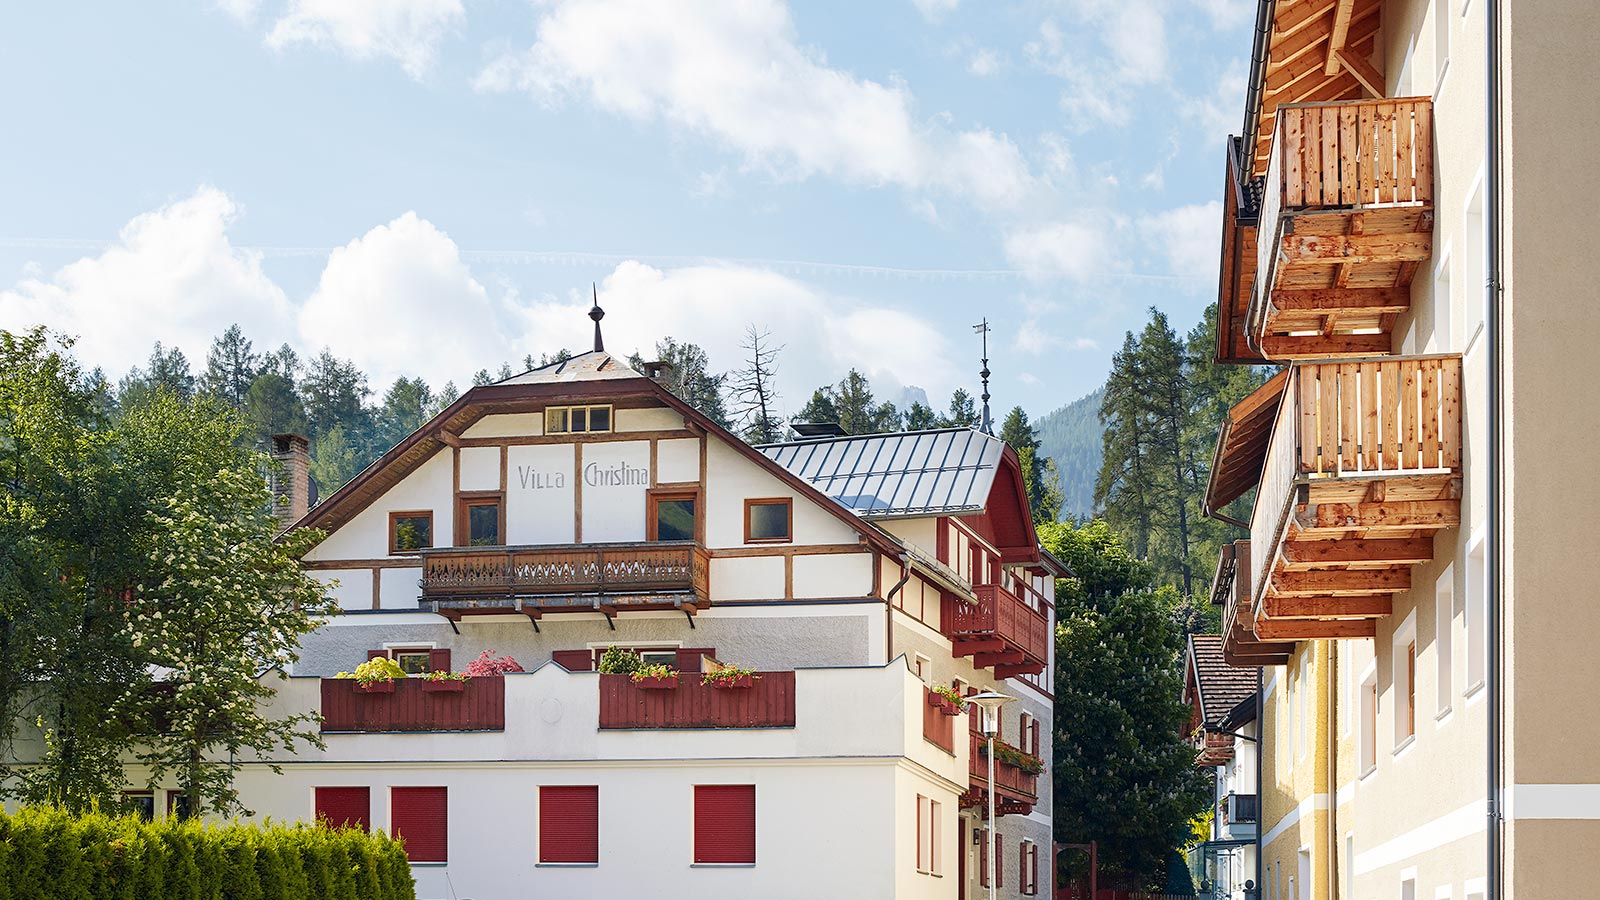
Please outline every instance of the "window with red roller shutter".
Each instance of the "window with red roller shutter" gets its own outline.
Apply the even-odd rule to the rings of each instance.
[[[405,839],[406,854],[412,863],[447,862],[448,831],[447,826],[447,789],[443,787],[392,787],[391,792],[391,836]]]
[[[598,786],[543,785],[539,790],[539,863],[544,864],[598,864]]]
[[[694,862],[698,864],[738,864],[753,865],[755,861],[755,785],[696,785],[694,789]]]
[[[326,824],[332,827],[354,826],[366,830],[370,828],[370,789],[364,787],[316,787],[314,792],[315,818],[319,824]]]

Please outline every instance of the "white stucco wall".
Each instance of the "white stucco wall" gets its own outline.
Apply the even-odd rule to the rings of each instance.
[[[375,559],[388,556],[388,515],[390,511],[432,510],[435,543],[449,542],[453,508],[453,473],[452,450],[446,448],[433,456],[344,525],[330,533],[326,539],[306,555],[307,560]]]

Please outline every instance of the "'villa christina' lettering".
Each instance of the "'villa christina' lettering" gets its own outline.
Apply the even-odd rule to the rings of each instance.
[[[649,474],[646,468],[633,466],[623,463],[603,467],[597,463],[589,463],[583,470],[585,484],[591,486],[608,486],[649,485]]]
[[[554,488],[559,489],[565,486],[565,473],[559,472],[552,473],[542,472],[530,466],[518,466],[517,471],[521,486],[525,489],[532,489],[537,490]]]

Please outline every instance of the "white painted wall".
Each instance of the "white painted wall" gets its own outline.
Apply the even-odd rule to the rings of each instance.
[[[784,595],[784,560],[780,557],[713,558],[710,562],[710,584],[713,601],[726,600],[782,599]]]
[[[663,408],[639,408],[637,409],[618,409],[614,411],[614,430],[621,432],[678,430],[684,428],[685,424],[684,418],[674,410]]]
[[[309,573],[317,580],[326,585],[326,594],[337,600],[340,609],[372,609],[372,569],[352,569],[350,570],[319,570]]]
[[[575,485],[576,481],[574,445],[569,444],[544,444],[508,447],[507,521],[507,541],[514,545],[571,543],[574,538]]]
[[[308,560],[337,560],[382,558],[388,556],[388,515],[390,511],[432,509],[436,543],[446,543],[450,540],[453,508],[452,450],[445,448],[424,463],[344,525],[333,532],[304,557]]]
[[[657,441],[657,481],[664,483],[696,482],[700,479],[699,440],[690,438]]]
[[[542,412],[486,415],[462,432],[462,437],[471,438],[487,437],[538,436],[543,434],[544,417]]]
[[[650,484],[649,464],[650,460],[648,441],[588,442],[583,445],[581,478],[583,482],[583,539],[585,543],[620,541],[643,541],[645,537],[646,494]]]
[[[460,449],[460,488],[464,491],[498,491],[500,487],[500,447],[469,447]],[[435,540],[442,543],[436,534]]]
[[[859,533],[809,499],[801,499],[798,493],[775,475],[722,443],[714,441],[708,447],[708,466],[706,542],[709,547],[743,547],[744,500],[748,498],[773,497],[796,497],[793,509],[794,544],[856,543]]]
[[[873,553],[798,555],[793,560],[794,595],[797,598],[871,597]]]

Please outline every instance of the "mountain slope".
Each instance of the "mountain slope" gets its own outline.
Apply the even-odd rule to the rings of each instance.
[[[1102,437],[1103,430],[1098,415],[1105,389],[1101,388],[1088,395],[1070,403],[1040,418],[1034,423],[1041,445],[1040,454],[1054,460],[1060,475],[1060,484],[1064,498],[1060,518],[1086,518],[1093,513],[1094,486],[1101,464],[1103,450]]]

